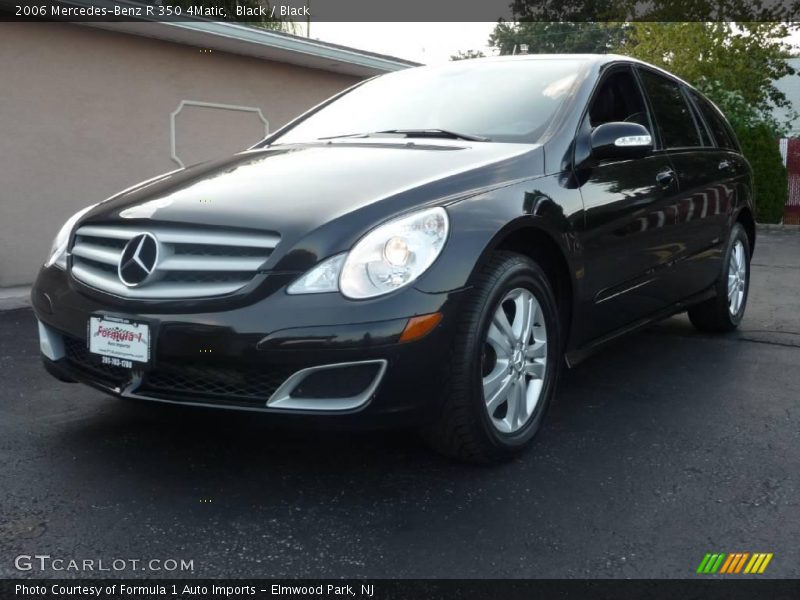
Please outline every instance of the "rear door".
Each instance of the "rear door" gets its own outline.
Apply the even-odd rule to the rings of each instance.
[[[717,147],[704,119],[689,96],[689,89],[680,82],[648,68],[638,67],[639,75],[658,127],[663,146],[675,170],[680,190],[677,205],[675,249],[667,276],[670,300],[676,302],[697,293],[712,284],[718,273],[719,252],[724,234],[732,189],[729,183],[734,161],[726,159],[722,150]]]
[[[576,140],[576,179],[580,187],[585,209],[585,230],[581,237],[585,258],[585,284],[589,292],[584,311],[591,317],[585,322],[584,341],[602,336],[664,308],[670,300],[670,291],[664,281],[664,270],[672,259],[676,247],[675,228],[678,185],[668,154],[658,148],[645,158],[633,160],[605,160],[598,163],[585,159],[587,140],[594,128],[604,123],[625,121],[640,123],[658,138],[634,71],[629,65],[613,67],[603,75],[594,93]]]
[[[704,123],[710,134],[714,146],[713,159],[708,163],[709,172],[718,174],[707,203],[706,218],[711,229],[708,233],[712,243],[711,260],[698,262],[698,284],[710,285],[718,275],[723,243],[727,235],[730,216],[736,203],[735,198],[737,183],[741,178],[747,178],[749,173],[746,162],[741,154],[732,131],[721,113],[710,101],[694,90],[686,87],[686,92],[696,111],[698,116]]]

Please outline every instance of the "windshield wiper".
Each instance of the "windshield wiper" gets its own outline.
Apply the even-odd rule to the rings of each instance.
[[[368,133],[351,133],[349,134],[339,134],[330,136],[326,136],[317,138],[319,140],[329,140],[343,138],[366,137],[372,134]]]
[[[422,137],[443,138],[456,139],[485,142],[491,141],[490,138],[469,134],[465,134],[437,128],[431,129],[395,129],[380,131],[376,133],[381,134],[404,134],[409,137]]]
[[[441,129],[394,129],[365,133],[360,133],[342,134],[317,138],[320,140],[327,140],[344,138],[375,137],[386,134],[393,134],[404,135],[407,137],[420,137],[439,138],[458,139],[470,141],[490,142],[490,138],[475,135],[459,133]]]

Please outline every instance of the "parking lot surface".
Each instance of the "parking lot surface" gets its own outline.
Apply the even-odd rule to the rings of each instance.
[[[774,552],[766,576],[800,578],[800,273],[800,231],[770,230],[760,232],[753,264],[749,306],[740,332],[717,337],[696,333],[682,315],[618,342],[563,375],[556,401],[533,448],[508,464],[481,468],[454,463],[429,452],[411,432],[347,433],[278,430],[261,416],[121,402],[89,388],[55,382],[40,366],[34,317],[28,309],[0,314],[0,577],[103,576],[109,573],[17,571],[13,558],[21,554],[45,554],[66,559],[192,559],[194,577],[623,577],[628,578],[691,577],[706,552]],[[171,573],[124,570],[113,575],[160,578]]]

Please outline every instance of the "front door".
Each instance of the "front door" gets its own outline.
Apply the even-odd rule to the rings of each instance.
[[[610,333],[665,308],[670,302],[670,292],[665,282],[665,273],[678,251],[675,227],[677,211],[678,183],[669,155],[658,147],[650,156],[635,160],[585,161],[589,166],[577,168],[576,173],[585,208],[585,228],[580,237],[585,259],[585,284],[588,291],[585,310],[589,317],[583,333],[584,342]],[[642,123],[658,139],[637,79],[630,67],[618,67],[605,75],[595,92],[578,138],[589,136],[593,128],[604,123],[624,121]]]

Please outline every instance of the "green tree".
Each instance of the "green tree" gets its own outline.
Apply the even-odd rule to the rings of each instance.
[[[459,51],[456,55],[451,55],[450,60],[454,61],[470,59],[476,58],[480,58],[486,56],[483,52],[475,50],[468,50],[464,51]]]
[[[521,45],[527,45],[527,52],[532,54],[547,53],[606,53],[621,43],[625,35],[626,25],[619,23],[572,22],[512,22],[500,21],[489,38],[489,44],[498,49],[500,54],[511,54],[515,51],[520,52]]]
[[[788,182],[787,171],[783,164],[779,149],[773,130],[770,125],[762,121],[752,126],[737,129],[737,134],[743,153],[752,166],[754,174],[754,194],[756,202],[756,221],[763,223],[778,223],[783,216],[788,192]]]
[[[789,123],[775,123],[772,114],[773,107],[791,108],[791,101],[775,86],[774,81],[783,76],[797,74],[784,58],[792,49],[785,39],[798,26],[776,22],[752,22],[748,23],[714,22],[636,22],[629,25],[623,40],[614,50],[664,68],[704,90],[726,113],[737,107],[729,103],[735,98],[727,96],[726,92],[737,92],[745,103],[754,109],[761,119],[774,127],[777,133]]]
[[[632,24],[618,51],[664,68],[693,84],[715,102],[727,116],[736,133],[745,156],[753,167],[757,217],[760,222],[778,222],[782,216],[788,191],[787,174],[775,139],[783,135],[796,116],[790,100],[774,84],[775,79],[788,75],[796,75],[795,71],[785,60],[791,49],[785,40],[794,26],[777,22],[736,23],[726,22],[641,22]],[[773,106],[789,109],[790,119],[784,123],[777,122],[773,115]]]

